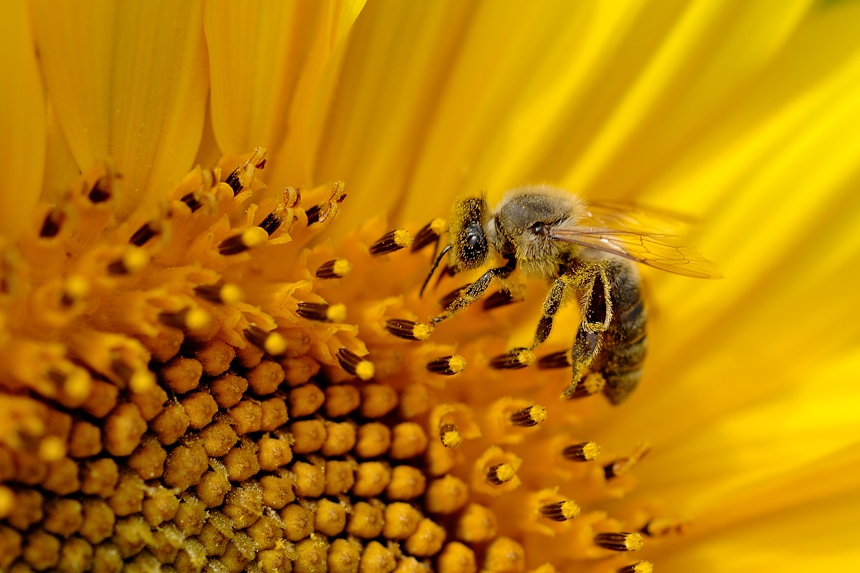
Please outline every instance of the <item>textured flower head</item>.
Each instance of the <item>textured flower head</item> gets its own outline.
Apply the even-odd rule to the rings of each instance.
[[[852,527],[858,502],[856,314],[858,194],[860,47],[855,35],[860,9],[855,3],[559,2],[412,2],[59,4],[13,2],[0,63],[13,82],[1,107],[4,183],[0,187],[0,571],[436,571],[452,573],[541,571],[733,571],[836,566],[857,558]],[[443,322],[433,321],[485,268],[424,282],[449,227],[456,197],[485,195],[492,206],[508,188],[546,180],[594,200],[631,200],[704,216],[694,240],[719,261],[728,281],[696,281],[643,269],[650,352],[640,388],[618,407],[601,396],[602,378],[590,375],[565,399],[578,305],[565,305],[549,338],[534,353],[509,350],[530,346],[548,287],[542,281],[493,283],[486,296]]]

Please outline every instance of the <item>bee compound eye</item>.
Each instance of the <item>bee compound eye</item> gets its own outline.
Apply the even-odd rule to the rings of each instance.
[[[529,229],[534,235],[539,236],[545,235],[547,232],[547,226],[542,222],[538,222],[531,225]]]

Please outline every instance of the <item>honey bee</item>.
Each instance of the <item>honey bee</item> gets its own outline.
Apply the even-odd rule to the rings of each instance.
[[[639,382],[647,349],[646,325],[647,315],[636,263],[695,278],[721,278],[718,268],[692,248],[682,245],[675,232],[683,222],[679,217],[665,212],[618,204],[586,203],[572,193],[545,185],[531,185],[511,189],[493,211],[483,197],[467,197],[456,202],[449,224],[449,242],[435,259],[422,292],[445,255],[449,257],[445,272],[450,275],[485,266],[494,253],[505,262],[501,266],[490,268],[471,284],[464,287],[442,313],[430,318],[433,325],[447,320],[482,297],[495,279],[504,283],[517,267],[525,276],[545,279],[550,285],[530,351],[548,339],[557,312],[565,301],[575,298],[579,303],[580,323],[567,361],[572,367],[572,379],[562,395],[571,398],[586,371],[600,373],[605,381],[603,392],[613,404],[626,400]]]

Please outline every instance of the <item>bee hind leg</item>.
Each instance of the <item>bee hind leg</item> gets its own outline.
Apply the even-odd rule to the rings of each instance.
[[[592,363],[600,351],[602,334],[595,332],[590,332],[585,328],[584,323],[580,327],[575,338],[571,354],[572,370],[571,381],[568,387],[563,391],[563,398],[571,398],[576,390],[583,373]]]

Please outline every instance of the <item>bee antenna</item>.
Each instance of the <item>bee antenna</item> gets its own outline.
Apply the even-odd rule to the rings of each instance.
[[[452,247],[449,243],[439,254],[435,259],[431,268],[423,284],[419,293],[419,296],[423,296],[423,293],[435,271],[443,258],[448,252]]]

